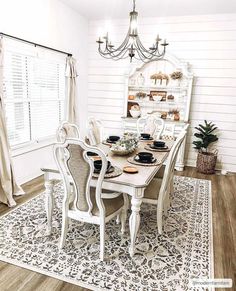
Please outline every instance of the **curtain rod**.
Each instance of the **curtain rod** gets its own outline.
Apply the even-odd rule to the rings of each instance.
[[[59,50],[49,47],[39,44],[17,37],[7,34],[0,32],[0,35],[11,38],[16,39],[16,40],[31,44],[32,45],[40,47],[46,49],[51,50],[56,52],[65,54],[69,56],[73,56],[71,55],[73,54]]]

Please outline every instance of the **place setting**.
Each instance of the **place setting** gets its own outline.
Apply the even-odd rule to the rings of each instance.
[[[159,152],[166,152],[170,151],[170,146],[167,145],[167,142],[166,142],[162,140],[159,140],[155,141],[151,142],[153,143],[148,143],[144,148],[147,150]]]
[[[118,167],[112,165],[110,161],[107,161],[107,169],[104,178],[113,178],[118,176],[122,174],[123,171]],[[95,159],[93,163],[94,163],[94,171],[93,176],[94,178],[98,178],[101,170],[102,168],[102,160],[100,159]]]
[[[111,146],[120,140],[120,136],[112,135],[110,135],[107,139],[102,142],[102,143],[106,145]]]
[[[140,152],[136,155],[131,157],[130,156],[127,160],[129,163],[142,166],[155,166],[160,164],[161,163],[161,159],[153,156],[153,154],[148,152]]]
[[[147,133],[141,133],[139,139],[141,141],[148,141],[153,140],[153,136],[152,138],[151,134]]]

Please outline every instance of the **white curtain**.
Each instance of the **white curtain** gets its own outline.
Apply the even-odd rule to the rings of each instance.
[[[76,64],[76,60],[72,57],[71,56],[67,58],[66,70],[67,86],[67,91],[66,120],[71,123],[76,123],[77,117],[77,106],[76,108],[77,100],[77,83],[76,79],[78,75],[77,76]]]
[[[14,175],[13,166],[10,150],[10,147],[7,135],[6,123],[5,118],[3,102],[3,65],[4,51],[3,40],[1,37],[0,42],[0,202],[7,204],[11,207],[16,205],[16,202],[14,200],[13,195],[20,195],[25,194],[23,190],[17,183]]]

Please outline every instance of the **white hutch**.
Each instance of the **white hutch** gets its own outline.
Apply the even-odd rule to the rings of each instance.
[[[147,63],[137,64],[133,64],[130,73],[125,78],[125,101],[123,121],[123,127],[125,131],[136,131],[136,124],[137,118],[131,116],[130,109],[135,105],[136,109],[140,107],[140,117],[149,114],[154,114],[164,119],[165,121],[165,134],[169,133],[177,136],[181,129],[187,125],[189,121],[189,117],[191,97],[193,78],[193,74],[191,73],[187,62],[183,62],[172,55],[166,54],[162,60],[152,61]],[[176,169],[180,171],[184,169],[184,161],[185,141],[179,154],[176,166]],[[183,76],[179,79],[172,79],[171,74],[176,71],[178,75]]]

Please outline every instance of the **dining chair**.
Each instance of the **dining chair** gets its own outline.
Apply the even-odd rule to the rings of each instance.
[[[163,139],[170,140],[176,140],[176,137],[171,135],[169,135],[169,134],[171,127],[167,129],[169,130],[167,131],[166,132],[164,128],[164,130],[161,138]],[[163,178],[164,173],[165,169],[165,165],[166,164],[162,165],[161,169],[159,170],[155,176],[155,178]],[[184,131],[188,132],[187,131],[189,126],[189,124],[184,124],[186,125],[182,128],[181,132]],[[178,153],[177,155],[177,161],[178,159]],[[180,150],[180,148],[178,152],[179,154]],[[165,133],[168,133],[166,136]],[[175,129],[175,124],[174,127]],[[184,143],[183,141],[182,144]]]
[[[137,125],[136,123],[137,128],[137,132],[139,136],[142,132],[144,133],[148,133],[156,139],[158,139],[160,138],[164,128],[164,120],[154,115],[148,115],[141,117],[137,120]]]
[[[88,128],[87,132],[89,144],[92,145],[97,145],[101,143],[102,143],[104,136],[104,127],[101,121],[93,117],[90,117],[88,120],[87,128]]]
[[[128,199],[126,194],[117,193],[120,194],[109,199],[102,199],[102,185],[108,164],[105,153],[97,147],[88,145],[80,139],[67,139],[62,143],[58,143],[54,145],[54,154],[56,162],[62,176],[65,191],[62,206],[62,232],[59,247],[64,248],[68,227],[69,219],[72,219],[98,225],[100,226],[100,259],[104,261],[105,239],[105,224],[118,215],[121,217],[121,233],[124,234],[127,211]],[[87,155],[88,151],[96,153],[102,161],[102,166],[97,181],[96,187],[91,187],[91,182],[94,170],[94,164],[92,158]],[[71,180],[74,185],[74,191],[73,200],[71,200]],[[62,149],[64,152],[64,160],[60,159],[60,153]]]
[[[171,149],[167,159],[166,165],[164,171],[163,178],[154,178],[145,190],[144,195],[143,202],[146,203],[157,205],[157,222],[158,230],[159,234],[162,234],[162,223],[163,209],[165,214],[167,213],[167,210],[170,206],[170,201],[169,194],[173,192],[174,169],[179,149],[184,140],[186,135],[186,131],[184,129],[179,135]]]
[[[174,137],[175,131],[175,125],[174,123],[170,124],[167,123],[166,125],[166,122],[162,132],[161,137],[162,139],[171,140],[175,140],[175,135]]]
[[[66,138],[72,137],[73,138],[79,138],[80,136],[80,134],[78,126],[76,124],[70,123],[67,121],[62,121],[57,129],[56,136],[56,138],[58,142],[63,142],[67,139]]]

